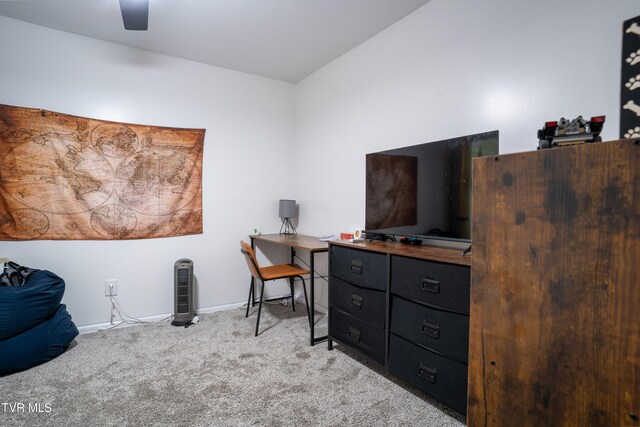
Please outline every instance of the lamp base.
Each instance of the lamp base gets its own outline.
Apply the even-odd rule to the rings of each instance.
[[[283,218],[281,227],[280,232],[281,235],[293,235],[297,234],[297,232],[295,228],[291,222],[290,218]]]

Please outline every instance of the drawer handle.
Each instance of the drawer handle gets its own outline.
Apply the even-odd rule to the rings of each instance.
[[[356,274],[361,274],[362,272],[362,262],[357,260],[352,260],[351,262],[350,271]]]
[[[353,338],[356,342],[360,342],[360,330],[357,329],[357,328],[350,326],[349,329],[349,336]]]
[[[425,321],[423,321],[422,328],[422,333],[433,338],[438,339],[440,335],[440,330],[439,326],[433,325]]]
[[[439,293],[440,291],[440,283],[439,279],[433,277],[425,276],[422,281],[422,289],[425,291],[432,293]]]
[[[436,370],[431,368],[426,367],[426,366],[421,363],[420,362],[418,373],[419,376],[428,381],[435,384],[436,382]]]
[[[354,294],[352,295],[351,304],[352,306],[358,309],[361,309],[362,307],[363,298],[361,296]]]

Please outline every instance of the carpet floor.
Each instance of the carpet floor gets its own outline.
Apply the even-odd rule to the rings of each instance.
[[[174,327],[165,322],[108,330],[79,336],[69,350],[53,361],[20,373],[0,377],[0,426],[378,426],[463,426],[465,420],[463,416],[388,375],[378,367],[337,345],[333,351],[328,351],[325,343],[309,347],[309,328],[303,304],[295,311],[276,303],[263,306],[259,337],[254,337],[257,307],[246,320],[242,308],[200,316],[200,322],[188,328]],[[317,331],[326,334],[326,317],[318,316]]]

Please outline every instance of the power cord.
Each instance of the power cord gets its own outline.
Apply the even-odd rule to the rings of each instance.
[[[140,324],[146,324],[157,323],[173,319],[174,315],[172,314],[164,318],[154,321],[147,321],[131,316],[124,312],[120,304],[114,296],[110,294],[111,310],[111,326],[107,328],[99,330],[108,330],[116,328],[123,324],[133,325]],[[120,317],[120,321],[114,324],[115,316],[115,312]]]

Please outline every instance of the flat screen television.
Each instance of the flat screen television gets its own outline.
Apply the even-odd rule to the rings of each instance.
[[[471,243],[472,167],[472,158],[498,155],[498,130],[368,154],[366,158],[366,207],[365,230],[368,238],[386,236],[402,236],[453,242],[458,246]]]

